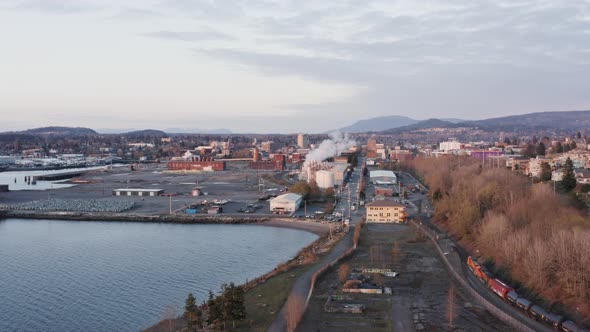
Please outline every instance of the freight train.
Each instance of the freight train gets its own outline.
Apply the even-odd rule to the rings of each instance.
[[[477,278],[483,282],[492,292],[514,307],[517,308],[536,320],[550,326],[557,331],[568,332],[590,332],[589,330],[581,328],[574,322],[554,313],[545,310],[544,308],[521,296],[511,287],[502,281],[496,278],[483,266],[475,259],[470,256],[467,259],[467,264],[469,268]]]

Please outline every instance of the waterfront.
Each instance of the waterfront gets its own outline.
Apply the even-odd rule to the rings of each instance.
[[[276,265],[291,258],[303,247],[316,239],[317,235],[293,229],[248,225],[186,225],[176,224],[114,223],[10,219],[0,221],[0,327],[1,331],[78,331],[82,330],[103,331],[137,331],[159,321],[168,305],[182,306],[188,292],[193,292],[200,301],[204,299],[208,290],[217,290],[223,282],[242,283],[273,269]]]
[[[104,169],[104,166],[94,166],[96,167],[78,168],[72,168],[60,170],[30,170],[24,169],[21,171],[14,171],[0,172],[0,184],[8,184],[10,191],[27,190],[44,190],[66,188],[72,187],[74,184],[65,184],[64,181],[37,181],[36,184],[29,184],[25,179],[25,177],[33,177],[37,176],[61,174],[78,171],[84,171]]]

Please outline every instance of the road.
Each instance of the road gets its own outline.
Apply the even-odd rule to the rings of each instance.
[[[295,296],[300,298],[306,300],[310,292],[311,284],[311,279],[314,273],[331,263],[353,246],[353,229],[351,229],[341,241],[335,245],[328,255],[324,257],[309,270],[298,278],[295,282],[289,297]],[[342,211],[346,219],[350,212],[351,217],[350,224],[353,228],[361,221],[362,217],[359,213],[352,214],[349,210],[348,192],[339,193],[340,198],[336,208],[337,211]],[[288,323],[286,319],[288,310],[287,303],[285,303],[271,325],[268,331],[273,332],[282,332],[287,331]],[[352,190],[356,190],[361,176],[361,167],[356,167],[349,178],[347,186],[350,188],[352,198]],[[364,158],[359,158],[359,165],[363,165]],[[344,193],[346,193],[346,201],[343,198]]]

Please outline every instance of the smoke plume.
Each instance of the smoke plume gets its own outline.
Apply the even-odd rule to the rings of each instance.
[[[343,134],[339,132],[335,132],[330,134],[330,138],[323,141],[318,147],[307,154],[306,159],[306,164],[312,161],[321,162],[329,158],[337,156],[341,153],[356,145],[356,141],[349,139],[348,134]]]

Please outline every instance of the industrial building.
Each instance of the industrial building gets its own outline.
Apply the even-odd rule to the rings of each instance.
[[[328,170],[320,170],[316,172],[315,177],[316,182],[319,188],[322,189],[334,188],[335,182],[335,180],[334,173]]]
[[[168,170],[180,171],[178,170],[191,170],[214,171],[222,171],[226,170],[226,163],[223,161],[215,161],[211,159],[206,160],[196,161],[172,160],[167,163]]]
[[[393,171],[383,170],[376,170],[370,172],[370,182],[374,184],[381,185],[393,185],[397,183],[397,178],[394,172]]]
[[[262,170],[277,170],[281,171],[285,170],[286,166],[286,156],[282,154],[275,154],[271,160],[267,161],[252,161],[249,166],[251,169]]]
[[[117,189],[113,190],[112,194],[115,196],[144,196],[153,197],[158,196],[164,193],[164,189],[136,189],[127,188],[125,189]]]
[[[301,178],[305,179],[309,182],[313,180],[317,181],[317,175],[319,171],[327,171],[333,173],[333,180],[334,186],[342,186],[347,175],[349,171],[349,163],[341,163],[319,162],[312,161],[303,165],[301,174]],[[325,178],[327,175],[323,172],[319,175],[324,178],[320,181],[327,183],[324,181],[332,181]]]
[[[301,206],[302,200],[302,196],[294,193],[289,193],[278,196],[270,201],[270,208],[271,212],[281,214],[289,214],[295,212]]]
[[[366,205],[366,222],[371,223],[397,223],[404,222],[405,218],[405,207],[401,204],[393,201],[387,200],[382,200],[370,203]]]

